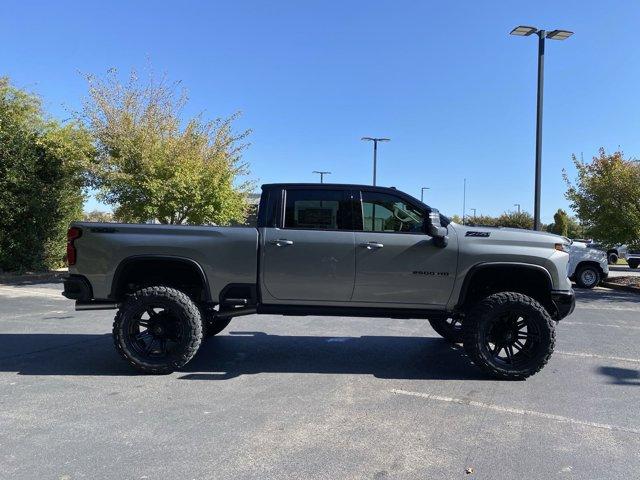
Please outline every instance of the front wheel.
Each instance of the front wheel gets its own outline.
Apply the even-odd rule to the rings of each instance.
[[[601,279],[601,275],[599,269],[592,265],[583,265],[578,268],[575,275],[576,284],[581,288],[591,289],[599,284]]]
[[[197,306],[185,293],[162,285],[140,289],[127,299],[116,314],[113,325],[113,336],[116,349],[125,360],[135,368],[145,373],[158,374],[170,373],[188,363],[198,351],[202,338],[202,322],[200,312]]]
[[[553,351],[555,342],[555,323],[544,308],[535,300],[523,294],[512,292],[504,292],[491,295],[480,302],[466,315],[463,325],[464,348],[475,364],[484,371],[497,378],[512,380],[521,380],[533,375],[542,369],[548,361]]]
[[[607,260],[609,265],[613,265],[617,264],[619,258],[617,253],[615,252],[609,252],[607,256]]]

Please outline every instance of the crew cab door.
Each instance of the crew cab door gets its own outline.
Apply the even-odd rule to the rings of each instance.
[[[353,292],[355,276],[355,236],[352,226],[353,205],[351,191],[313,187],[293,188],[284,190],[281,202],[284,206],[278,216],[277,227],[262,229],[262,245],[261,266],[263,301],[269,301],[268,294],[275,303],[287,303],[340,302],[349,301]]]
[[[356,231],[355,237],[356,249],[356,279],[352,301],[391,306],[390,304],[409,304],[439,306],[445,306],[453,289],[457,266],[457,242],[455,232],[451,232],[448,245],[444,248],[436,245],[433,239],[423,232],[423,223],[426,212],[420,204],[413,204],[403,197],[387,193],[362,190],[361,195],[361,231]]]

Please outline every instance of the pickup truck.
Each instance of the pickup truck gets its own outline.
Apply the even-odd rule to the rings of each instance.
[[[357,316],[428,319],[436,332],[450,342],[461,342],[473,363],[491,375],[506,379],[523,379],[538,372],[549,360],[555,343],[555,323],[572,312],[576,301],[567,273],[569,243],[565,238],[546,233],[506,228],[467,227],[453,223],[435,209],[394,188],[335,184],[273,184],[263,185],[256,228],[138,224],[72,223],[68,233],[67,254],[70,274],[64,284],[64,296],[76,300],[76,309],[118,309],[113,326],[114,347],[127,362],[144,373],[168,373],[185,365],[195,355],[203,338],[221,332],[235,316],[252,314]]]

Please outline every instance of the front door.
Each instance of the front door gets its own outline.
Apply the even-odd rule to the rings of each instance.
[[[355,233],[356,255],[356,278],[353,298],[353,302],[365,302],[375,304],[415,304],[437,306],[446,306],[454,284],[457,262],[457,243],[454,233],[449,240],[449,244],[443,248],[436,246],[432,238],[422,231],[423,220],[426,213],[420,207],[393,195],[384,193],[362,191],[362,230]]]
[[[352,204],[350,191],[307,188],[290,188],[285,192],[284,205],[284,217],[279,228],[265,228],[262,233],[263,242],[261,264],[263,287],[270,296],[278,301],[321,302],[340,302],[349,301],[353,292],[355,273],[355,257],[354,234],[351,223]]]

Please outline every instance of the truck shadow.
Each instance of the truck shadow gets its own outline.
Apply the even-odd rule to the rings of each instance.
[[[460,346],[452,345],[440,338],[391,336],[334,337],[275,335],[259,332],[233,332],[204,340],[199,352],[191,362],[177,372],[178,378],[186,380],[223,380],[262,373],[302,373],[368,375],[385,379],[422,379],[485,380],[489,378],[473,366]],[[115,353],[110,335],[48,334],[0,334],[0,371],[16,373],[20,375],[70,375],[121,376],[138,375]]]

